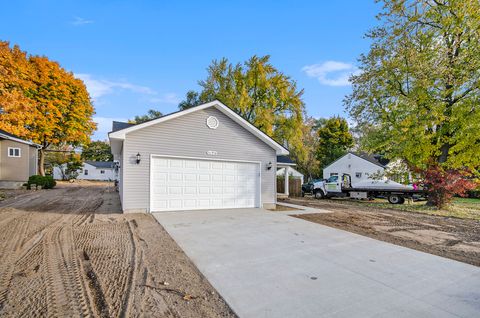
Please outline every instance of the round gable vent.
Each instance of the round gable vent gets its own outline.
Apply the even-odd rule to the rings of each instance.
[[[215,129],[219,126],[219,122],[217,118],[213,116],[209,116],[206,121],[206,125],[211,129]]]

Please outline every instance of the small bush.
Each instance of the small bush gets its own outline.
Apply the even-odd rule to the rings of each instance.
[[[40,186],[44,189],[51,189],[56,186],[56,181],[54,180],[52,176],[51,176],[31,175],[33,176],[30,176],[27,183],[28,185],[28,189],[30,189],[32,184],[34,184],[38,186]]]
[[[444,170],[444,169],[437,165],[432,165],[424,173],[424,184],[428,192],[428,204],[434,205],[438,208],[443,208],[446,204],[450,203],[455,195],[462,197],[466,197],[468,191],[474,190],[477,186],[476,182],[470,178],[470,173],[466,171],[451,169]]]

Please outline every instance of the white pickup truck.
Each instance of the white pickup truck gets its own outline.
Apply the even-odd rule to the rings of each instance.
[[[326,180],[315,182],[312,191],[316,199],[335,197],[347,197],[359,199],[371,199],[377,197],[387,198],[391,204],[402,204],[405,202],[405,198],[412,198],[425,197],[426,195],[425,191],[421,190],[415,190],[410,186],[406,186],[390,180],[367,180],[361,181],[352,186],[351,180],[351,176],[347,174],[343,174],[342,176],[332,176]]]

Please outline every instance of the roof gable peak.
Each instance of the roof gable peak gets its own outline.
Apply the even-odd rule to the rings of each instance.
[[[214,107],[236,122],[274,149],[275,149],[278,155],[288,155],[289,151],[284,147],[271,138],[227,106],[218,100],[214,100],[214,101],[192,107],[188,109],[176,112],[142,123],[138,124],[115,131],[109,132],[109,138],[112,140],[124,140],[129,132],[135,131],[147,127],[161,123],[197,111],[212,107]]]

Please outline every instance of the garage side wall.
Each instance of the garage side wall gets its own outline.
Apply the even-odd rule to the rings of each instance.
[[[276,166],[276,151],[260,140],[248,131],[218,110],[212,107],[194,112],[159,124],[144,128],[127,134],[124,142],[123,183],[123,211],[128,212],[144,212],[149,210],[150,160],[150,154],[186,157],[195,157],[208,159],[223,160],[256,161],[261,162],[261,202],[263,206],[274,204],[276,200],[275,178]],[[206,126],[206,119],[210,116],[215,116],[220,123],[217,129],[211,129]],[[136,156],[139,152],[141,156],[141,163],[136,165]],[[269,171],[265,168],[270,161],[274,166]],[[213,152],[217,155],[208,155]]]

